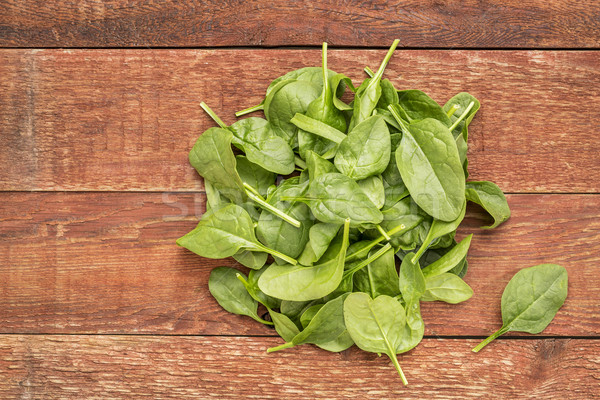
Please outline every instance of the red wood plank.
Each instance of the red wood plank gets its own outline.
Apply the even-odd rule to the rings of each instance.
[[[597,398],[600,343],[596,340],[553,339],[539,340],[498,340],[477,355],[469,350],[478,343],[473,339],[451,340],[425,339],[416,349],[398,357],[410,385],[404,388],[388,357],[360,351],[355,347],[338,354],[331,353],[306,345],[276,353],[266,354],[266,348],[281,343],[274,338],[198,337],[83,336],[31,336],[5,335],[0,342],[0,397],[5,398],[122,399],[140,398],[183,399],[213,398],[226,399],[252,398],[263,399],[362,399],[366,398],[389,399],[460,399],[480,397],[522,399],[588,399]]]
[[[204,209],[204,197],[198,194],[122,193],[1,193],[0,201],[0,333],[142,333],[146,334],[273,335],[273,331],[248,318],[230,314],[221,309],[208,293],[207,282],[210,271],[216,266],[233,264],[233,260],[212,260],[201,258],[174,244],[175,239],[193,228]],[[600,336],[600,223],[598,219],[600,195],[510,195],[512,219],[494,231],[479,230],[479,226],[487,222],[478,210],[472,208],[459,234],[475,233],[469,254],[469,271],[465,280],[474,288],[474,297],[463,304],[422,303],[427,335],[486,335],[500,327],[500,296],[505,285],[518,269],[546,262],[563,264],[569,271],[569,297],[551,325],[545,330],[544,335]]]
[[[352,2],[334,1],[256,1],[248,2],[211,0],[200,2],[170,0],[134,2],[123,0],[108,0],[100,2],[91,0],[72,2],[61,0],[36,1],[2,0],[0,10],[0,47],[131,47],[186,46],[191,47],[317,45],[323,41],[342,46],[385,46],[395,37],[400,37],[402,46],[417,47],[531,47],[598,47],[600,34],[599,7],[597,2],[589,0],[575,2],[564,0],[525,3],[514,0],[492,0],[484,3],[474,0],[450,2],[404,0],[393,2],[380,0]]]
[[[203,99],[229,123],[234,122],[233,112],[258,102],[270,80],[292,69],[320,63],[319,51],[294,50],[7,50],[0,53],[0,160],[4,167],[0,172],[0,190],[164,190],[185,191],[202,189],[201,181],[188,163],[187,154],[198,135],[213,124],[197,105]],[[600,117],[600,52],[483,51],[397,51],[386,73],[400,88],[421,88],[442,103],[459,91],[469,91],[481,100],[482,108],[470,131],[471,179],[493,180],[508,192],[600,192],[600,143],[597,139]],[[357,81],[363,78],[362,68],[366,65],[375,66],[383,55],[382,51],[330,51],[330,68],[349,74]]]

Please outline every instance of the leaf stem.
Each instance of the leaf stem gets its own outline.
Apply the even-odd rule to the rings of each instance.
[[[345,261],[347,262],[357,257],[361,254],[368,251],[376,245],[387,238],[383,237],[385,236],[381,236],[375,239],[368,243],[364,246],[350,254],[346,256]],[[395,234],[407,228],[404,224],[400,224],[392,229],[387,233],[390,237]]]
[[[270,353],[285,349],[287,348],[294,347],[294,344],[291,342],[287,342],[283,344],[278,346],[267,349],[267,353]]]
[[[245,182],[243,182],[243,187],[250,191],[262,200],[264,200],[264,199],[255,188]]]
[[[322,122],[299,113],[296,113],[290,121],[292,123],[297,127],[303,130],[326,139],[334,142],[338,144],[342,142],[346,137],[344,133]]]
[[[303,170],[307,168],[307,166],[304,160],[302,160],[299,156],[295,155],[295,159],[294,157],[295,163],[296,165]]]
[[[484,340],[474,348],[471,350],[476,353],[478,352],[484,347],[492,341],[503,334],[507,332],[508,332],[508,328],[507,328],[503,326],[504,327],[502,327],[487,338]]]
[[[281,259],[287,263],[293,265],[297,265],[298,261],[276,250],[267,247],[263,245],[259,245],[258,247],[257,245],[258,250],[263,251]]]
[[[200,104],[204,111],[222,128],[227,129],[228,127],[214,112],[206,103],[202,102]]]
[[[280,210],[268,203],[263,199],[255,194],[250,190],[246,187],[246,195],[252,200],[258,204],[261,208],[265,209],[270,212],[277,216],[283,220],[289,223],[297,228],[300,228],[301,222],[292,217]]]
[[[241,110],[235,113],[235,116],[238,117],[251,113],[255,111],[264,110],[264,104],[261,102],[260,104]]]
[[[461,115],[449,128],[450,132],[452,132],[458,125],[468,114],[473,107],[475,103],[472,101],[471,101],[466,109]]]
[[[375,261],[382,256],[389,250],[391,249],[391,244],[388,243],[380,249],[374,254],[368,258],[364,260],[354,267],[344,272],[344,279],[361,269]]]
[[[459,106],[456,104],[455,104],[451,106],[451,107],[446,113],[448,117],[452,117],[457,110],[458,110]]]
[[[404,132],[408,132],[408,129],[404,122],[392,104],[390,104],[389,106],[388,104],[388,109],[396,121],[397,121],[401,128]]]
[[[399,39],[395,39],[392,44],[380,66],[377,72],[372,78],[368,86],[377,85],[381,79],[383,75],[385,69],[392,55],[396,48],[399,43]]]
[[[374,71],[371,71],[373,70],[369,67],[367,66],[364,68],[364,72],[371,78],[375,75]]]
[[[395,353],[391,353],[389,356],[393,363],[400,376],[403,383],[406,387],[408,384],[408,382],[404,374],[398,361]]]
[[[391,238],[385,230],[379,225],[376,225],[377,229],[381,235],[386,239],[384,240],[390,241],[391,239]]]
[[[322,87],[323,99],[328,94],[329,90],[329,83],[327,65],[327,42],[323,42],[322,49],[322,61],[323,83]]]

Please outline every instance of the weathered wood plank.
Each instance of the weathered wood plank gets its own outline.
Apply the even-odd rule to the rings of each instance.
[[[207,281],[211,269],[219,265],[234,265],[234,260],[212,260],[201,258],[175,245],[174,240],[193,228],[205,208],[202,194],[120,193],[1,193],[0,201],[0,333],[113,333],[243,335],[253,334],[272,335],[273,331],[246,317],[236,316],[223,311],[208,293]],[[513,215],[510,221],[493,231],[480,230],[484,217],[477,209],[471,209],[459,235],[475,232],[469,255],[469,270],[466,280],[476,292],[473,298],[462,304],[422,303],[428,335],[486,335],[497,329],[500,323],[500,297],[504,286],[513,274],[521,268],[545,262],[563,264],[569,271],[569,298],[544,335],[600,336],[600,222],[598,218],[600,195],[510,195],[509,200]]]
[[[229,1],[155,1],[133,2],[123,0],[67,2],[62,0],[36,1],[2,0],[0,10],[0,47],[72,47],[249,46],[315,45],[325,40],[335,45],[350,46],[384,46],[396,36],[402,39],[401,45],[412,47],[598,47],[600,34],[600,8],[594,0],[571,2],[563,0],[548,2],[488,1],[484,3],[473,0],[446,2],[405,0],[397,2],[379,0],[354,2],[332,1],[255,1],[251,2]]]
[[[0,52],[0,139],[0,190],[170,190],[181,191],[202,189],[201,182],[187,161],[187,154],[198,135],[213,124],[198,106],[203,99],[228,122],[234,122],[233,111],[258,103],[270,80],[292,69],[320,63],[319,52],[312,50],[42,50],[8,50]],[[482,51],[397,51],[386,73],[400,88],[421,88],[442,103],[459,91],[469,91],[481,100],[483,105],[470,130],[471,178],[496,181],[506,192],[600,192],[600,143],[597,139],[600,117],[600,52]],[[362,67],[379,63],[383,51],[331,51],[329,59],[332,68],[348,74],[357,81],[363,78]]]
[[[478,398],[484,395],[494,398],[569,399],[589,399],[598,397],[600,341],[594,340],[560,339],[530,340],[498,340],[477,355],[469,351],[478,341],[470,339],[456,340],[425,339],[416,349],[398,358],[410,384],[404,388],[388,357],[363,352],[355,347],[338,354],[329,353],[309,345],[270,354],[265,349],[281,342],[274,338],[205,337],[78,336],[30,336],[4,335],[0,341],[0,394],[1,398],[122,399],[140,398],[183,399],[192,398],[323,399],[342,398],[413,399],[436,398],[451,399]]]

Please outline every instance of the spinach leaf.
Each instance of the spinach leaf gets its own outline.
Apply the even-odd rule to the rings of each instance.
[[[335,156],[334,163],[337,170],[353,179],[358,180],[382,173],[389,164],[391,149],[390,135],[386,124],[381,116],[376,115],[363,120],[353,128],[345,139],[341,143]]]
[[[269,248],[259,243],[255,236],[253,221],[244,209],[234,204],[230,204],[213,211],[205,213],[195,229],[177,240],[177,244],[201,256],[209,258],[225,258],[233,255],[241,249],[266,252],[274,256],[279,257],[292,264],[296,264],[295,260],[275,250]]]
[[[341,281],[344,270],[344,262],[348,245],[349,225],[348,219],[344,225],[342,245],[336,257],[312,267],[283,265],[272,264],[261,276],[258,283],[261,290],[268,295],[279,298],[283,300],[304,301],[317,299],[325,296],[337,288]]]
[[[292,150],[286,141],[274,133],[268,121],[261,118],[253,118],[255,117],[241,120],[234,123],[228,128],[234,133],[233,145],[245,152],[249,161],[259,165],[269,171],[279,174],[286,175],[292,173],[294,169],[294,155]]]
[[[417,122],[412,123],[404,128],[400,145],[395,155],[397,165],[403,181],[415,202],[430,215],[436,219],[444,221],[453,221],[458,217],[464,207],[465,197],[465,178],[455,142],[447,127],[435,119],[428,118]],[[395,112],[393,106],[390,111]]]
[[[430,275],[425,278],[426,290],[421,299],[423,301],[434,301],[438,300],[453,304],[465,301],[472,297],[473,291],[461,278],[454,274],[445,272],[437,275]]]
[[[384,71],[391,57],[400,40],[396,39],[388,51],[377,72],[372,78],[365,80],[364,84],[360,86],[355,95],[353,109],[352,119],[350,125],[350,129],[359,124],[370,117],[378,102],[381,95],[381,89],[380,82]]]
[[[550,323],[563,304],[567,296],[568,276],[565,268],[555,264],[542,264],[536,266],[522,269],[515,274],[507,285],[503,293],[501,301],[502,318],[503,324],[501,328],[474,348],[472,352],[477,352],[499,336],[510,331],[517,331],[535,334],[542,332]]]
[[[434,240],[442,237],[449,234],[453,233],[458,227],[464,218],[466,211],[466,202],[465,202],[460,213],[456,219],[452,221],[448,222],[435,219],[432,221],[430,228],[426,237],[414,258],[417,260],[420,258],[423,253]]]
[[[408,118],[407,122],[422,120],[428,118],[434,118],[449,128],[452,124],[450,119],[440,105],[432,99],[426,94],[419,90],[403,90],[398,92],[398,101],[396,102],[404,112],[404,115]]]
[[[327,75],[327,43],[323,43],[322,57],[323,79],[322,90],[321,95],[310,103],[306,111],[306,116],[312,118],[330,126],[342,132],[346,132],[346,120],[342,111],[335,107],[333,98],[336,98],[330,87]],[[325,140],[306,131],[298,130],[299,152],[301,156],[305,157],[306,150],[311,150],[321,155],[330,154],[337,149],[337,143]]]
[[[213,188],[233,202],[242,202],[246,197],[242,181],[239,176],[236,169],[236,160],[231,147],[233,135],[230,130],[219,128],[209,128],[198,138],[189,154],[189,160],[191,164],[203,178],[211,184]]]
[[[283,138],[293,147],[297,147],[297,127],[290,121],[296,113],[304,114],[307,111],[309,104],[319,96],[320,88],[305,81],[292,80],[290,81],[282,81],[279,87],[274,88],[270,94],[265,99],[264,111],[267,119],[273,128],[275,134]]]
[[[271,309],[267,309],[273,322],[276,331],[286,342],[292,340],[300,332],[297,326],[289,317],[282,313],[279,313]]]
[[[340,228],[340,224],[316,223],[309,229],[309,240],[303,251],[298,258],[299,265],[311,266],[320,259],[328,248],[332,240],[334,239]]]
[[[236,314],[248,316],[259,322],[266,324],[272,324],[260,318],[257,313],[258,304],[250,295],[247,291],[245,285],[235,276],[238,274],[242,275],[238,270],[227,267],[217,267],[212,270],[209,279],[209,290],[212,295],[223,308],[227,311]]]
[[[412,262],[414,253],[409,253],[403,258],[399,273],[399,288],[404,302],[408,305],[416,303],[423,295],[426,289],[426,282],[418,262]]]
[[[334,165],[314,152],[309,150],[306,154],[306,161],[309,179],[313,180],[321,175],[332,172],[338,172]]]
[[[342,224],[346,219],[350,219],[352,227],[368,223],[377,224],[382,221],[383,217],[379,210],[362,191],[356,182],[352,179],[339,173],[326,173],[315,178],[310,184],[306,197],[288,197],[287,200],[306,202],[315,216],[320,222]]]
[[[268,254],[263,252],[254,252],[245,250],[241,250],[236,253],[232,256],[236,261],[245,266],[252,269],[258,269],[262,268],[265,264],[268,258]]]
[[[373,298],[383,295],[387,295],[393,297],[400,294],[396,283],[398,280],[398,274],[396,270],[394,252],[391,248],[388,251],[362,269],[358,270],[354,273],[354,278],[353,282],[355,290],[367,293]],[[371,250],[369,256],[375,255],[375,250]]]
[[[466,182],[466,199],[481,206],[493,217],[494,221],[492,225],[481,227],[485,229],[491,229],[496,227],[510,218],[510,210],[505,196],[501,189],[497,185],[492,182],[486,181],[479,181],[475,182]]]
[[[249,161],[249,159],[239,154],[236,158],[236,169],[241,180],[258,191],[259,195],[265,196],[269,187],[275,183],[276,176],[274,173],[270,172],[258,165]]]
[[[392,361],[404,384],[409,384],[398,362],[396,355],[402,343],[404,334],[404,326],[406,322],[405,310],[399,302],[390,296],[382,295],[373,300],[368,294],[359,292],[349,294],[344,302],[343,313],[346,327],[352,339],[359,348],[366,351],[377,353],[385,353]]]
[[[425,277],[433,277],[450,271],[462,262],[465,258],[470,245],[473,234],[469,235],[445,254],[437,260],[423,268],[422,272]]]
[[[367,178],[357,181],[359,186],[363,192],[376,207],[380,209],[384,206],[385,202],[385,191],[381,177],[377,175],[374,175]]]
[[[267,350],[267,352],[272,352],[307,343],[317,344],[318,345],[322,344],[326,345],[331,342],[336,340],[347,330],[344,323],[343,310],[344,301],[347,295],[343,295],[326,303],[319,308],[311,319],[307,326],[291,340],[281,345]],[[350,342],[347,348],[353,344]]]

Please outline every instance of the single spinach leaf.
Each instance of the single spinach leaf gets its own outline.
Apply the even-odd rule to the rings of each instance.
[[[403,131],[401,142],[395,155],[397,165],[403,181],[415,202],[432,217],[444,221],[454,221],[462,211],[465,200],[465,178],[454,139],[445,125],[434,119],[428,118],[408,125]],[[393,114],[395,112],[394,108],[390,108]]]
[[[306,161],[309,179],[313,180],[321,175],[332,172],[338,172],[334,165],[332,163],[318,155],[318,154],[312,151],[306,151]]]
[[[376,115],[363,120],[353,128],[345,139],[341,143],[335,156],[334,163],[338,171],[356,180],[364,179],[370,176],[380,174],[385,170],[389,163],[391,152],[391,144],[389,131],[385,122],[381,116]]]
[[[491,229],[496,227],[510,218],[511,213],[505,196],[501,189],[493,182],[485,181],[466,182],[466,199],[481,206],[493,217],[494,221],[492,225],[481,227],[485,229]]]
[[[279,313],[271,309],[267,309],[270,315],[274,325],[276,331],[286,342],[290,341],[300,332],[297,326],[289,317],[282,313]]]
[[[426,290],[421,299],[423,301],[434,301],[438,300],[453,304],[456,304],[467,300],[472,297],[473,291],[466,282],[456,275],[451,273],[444,273],[436,275],[430,275],[425,278]]]
[[[309,229],[309,240],[300,256],[297,258],[300,265],[311,266],[320,259],[328,248],[332,240],[334,239],[340,228],[340,224],[316,223]]]
[[[335,93],[331,89],[327,75],[327,43],[323,43],[322,58],[323,78],[321,95],[310,103],[306,111],[306,116],[312,118],[330,126],[339,131],[346,132],[346,120],[343,113],[334,104]],[[325,140],[306,131],[298,130],[299,151],[300,155],[305,158],[306,150],[311,150],[321,155],[329,155],[337,149],[337,143]]]
[[[236,261],[245,266],[249,268],[258,270],[264,266],[268,258],[268,254],[263,252],[254,252],[246,250],[241,250],[236,253],[232,256]]]
[[[402,90],[398,92],[398,100],[397,104],[401,107],[407,117],[409,122],[421,120],[428,118],[433,118],[439,121],[448,127],[451,126],[451,120],[441,106],[426,94],[419,90]]]
[[[233,145],[244,151],[249,161],[259,165],[267,170],[277,174],[286,175],[292,173],[295,167],[294,162],[294,155],[292,150],[287,141],[276,135],[273,131],[268,121],[261,118],[253,117],[237,121],[228,128],[233,132],[234,136],[232,141]]]
[[[357,181],[360,188],[376,207],[380,209],[384,206],[386,198],[385,197],[385,191],[383,183],[381,177],[377,175],[374,175],[367,178]]]
[[[350,125],[350,129],[367,119],[371,116],[379,101],[381,94],[381,87],[380,82],[385,69],[400,40],[396,39],[388,51],[375,75],[371,78],[366,80],[358,89],[354,97],[352,119]]]
[[[209,290],[212,295],[223,308],[227,311],[235,314],[248,316],[259,322],[269,324],[270,323],[260,318],[257,313],[258,303],[251,297],[243,283],[237,278],[237,274],[243,275],[238,270],[227,267],[217,267],[212,270],[209,279]]]
[[[236,160],[231,147],[233,135],[229,130],[215,127],[207,130],[198,138],[189,154],[189,160],[191,164],[205,180],[210,182],[214,189],[235,203],[243,202],[246,197],[242,181],[239,176],[236,169]]]
[[[376,298],[381,295],[386,295],[394,297],[400,294],[396,283],[398,280],[398,274],[396,270],[394,253],[393,249],[390,249],[374,261],[370,263],[365,267],[355,272],[353,283],[356,290],[370,294],[371,298]],[[369,256],[375,255],[375,250],[371,250]]]
[[[349,221],[346,221],[344,225],[342,245],[336,257],[312,267],[283,265],[271,265],[261,276],[258,283],[261,290],[268,295],[279,298],[283,300],[304,301],[317,299],[327,295],[337,288],[341,281],[344,270],[344,262],[348,245],[349,225]]]
[[[475,353],[504,333],[511,331],[517,331],[535,334],[542,332],[550,323],[567,298],[568,276],[565,268],[555,264],[542,264],[536,266],[522,269],[516,273],[507,285],[502,295],[501,304],[503,326],[473,349]]]
[[[356,345],[363,350],[376,353],[385,353],[392,361],[405,385],[408,384],[396,356],[398,347],[402,344],[406,319],[405,311],[401,304],[393,298],[385,295],[380,296],[373,300],[368,294],[359,292],[349,294],[344,303],[344,316],[346,328]]]
[[[256,189],[260,195],[265,196],[269,187],[275,183],[276,175],[273,173],[252,162],[247,158],[239,154],[236,158],[236,169],[241,180]]]
[[[399,288],[403,299],[406,305],[411,305],[418,302],[423,295],[426,289],[426,282],[418,262],[413,262],[412,260],[414,255],[413,253],[409,253],[403,258],[399,273]]]
[[[307,203],[316,218],[321,222],[341,224],[349,218],[353,227],[362,224],[370,223],[377,224],[382,221],[383,217],[379,210],[362,191],[356,182],[352,179],[340,173],[326,173],[315,178],[310,184],[306,197],[290,197],[289,200],[301,201]]]
[[[265,100],[265,116],[273,128],[275,134],[285,139],[294,149],[297,145],[297,132],[298,128],[290,121],[296,113],[304,114],[307,111],[309,104],[319,96],[320,88],[305,81],[291,80],[293,81],[281,81],[281,87],[276,88],[269,94]]]
[[[201,256],[209,258],[225,258],[233,255],[242,249],[253,251],[263,251],[283,259],[295,265],[295,260],[275,250],[269,248],[258,242],[254,233],[253,221],[244,209],[234,204],[230,204],[213,211],[205,213],[195,229],[177,240],[177,244]]]
[[[465,258],[471,242],[473,234],[470,234],[453,248],[437,260],[423,268],[422,272],[425,277],[431,277],[445,273],[450,271],[462,262]]]

